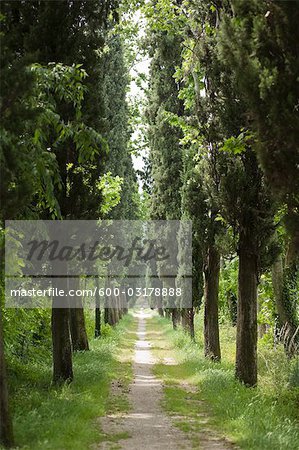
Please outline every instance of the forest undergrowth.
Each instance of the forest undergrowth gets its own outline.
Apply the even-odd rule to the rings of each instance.
[[[135,323],[132,316],[128,315],[114,328],[107,325],[102,325],[102,337],[98,339],[90,339],[90,351],[84,352],[77,352],[74,356],[74,366],[76,370],[76,377],[73,383],[60,386],[52,386],[48,383],[51,376],[51,357],[50,350],[46,347],[38,347],[35,354],[33,349],[31,356],[26,363],[17,363],[15,358],[11,358],[8,365],[11,384],[11,404],[14,416],[14,427],[19,449],[42,450],[50,449],[81,450],[99,442],[105,438],[101,432],[100,424],[98,418],[111,411],[126,411],[129,407],[123,395],[109,397],[110,384],[115,379],[124,386],[127,386],[132,378],[132,371],[130,359],[135,340]],[[91,333],[92,327],[91,315],[86,315],[87,319],[87,327]],[[122,360],[118,358],[120,346],[122,348]]]

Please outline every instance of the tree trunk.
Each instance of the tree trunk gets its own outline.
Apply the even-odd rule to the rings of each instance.
[[[160,295],[157,300],[157,307],[159,316],[164,317],[163,305],[162,298]],[[161,288],[161,284],[160,282],[160,286]]]
[[[280,328],[287,320],[288,315],[283,302],[283,264],[282,255],[280,254],[272,266],[272,283],[273,287],[274,295],[276,310],[278,316],[279,326]]]
[[[0,443],[6,447],[11,447],[14,445],[13,434],[12,422],[9,409],[8,395],[7,378],[5,361],[4,354],[4,346],[2,324],[2,311],[0,307]]]
[[[179,317],[179,310],[176,308],[172,308],[171,313],[172,322],[173,326],[173,329],[176,330],[178,325],[179,319],[178,321]]]
[[[291,357],[298,353],[299,345],[299,326],[297,314],[298,279],[298,269],[296,263],[294,262],[284,268],[283,273],[283,292],[282,299],[286,314],[286,319],[281,328],[281,339],[284,344],[286,354]]]
[[[114,296],[111,296],[108,301],[106,298],[106,305],[110,304],[109,305],[109,307],[106,307],[105,310],[105,318],[104,316],[105,323],[107,323],[111,326],[112,326],[116,325],[119,319],[117,308],[116,299]]]
[[[95,310],[95,338],[97,338],[101,336],[101,311],[100,307],[96,307]]]
[[[182,314],[182,325],[184,329],[190,336],[193,341],[195,337],[194,322],[194,308],[184,308],[181,310]]]
[[[192,340],[195,340],[195,329],[194,322],[195,312],[194,308],[191,308],[189,311],[189,322],[190,336]]]
[[[101,311],[100,306],[99,287],[99,282],[97,277],[96,279],[96,287],[97,287],[95,295],[95,338],[97,338],[101,336]]]
[[[113,325],[117,325],[120,319],[119,316],[119,312],[117,306],[117,304],[113,309],[113,317],[114,317],[113,321]],[[114,298],[114,303],[116,300],[116,298]]]
[[[0,242],[0,296],[1,294],[0,301],[0,444],[8,448],[14,445],[13,429],[9,406],[8,389],[6,366],[5,360],[4,347],[4,338],[2,316],[2,306],[1,302],[2,298],[2,292],[4,294],[4,272],[5,250],[3,236]],[[3,222],[1,220],[1,227],[4,228]]]
[[[110,308],[109,308],[106,306],[105,305],[104,312],[104,322],[105,324],[109,324],[109,312]]]
[[[66,381],[72,381],[73,377],[72,360],[72,350],[69,326],[69,310],[64,308],[55,308],[55,305],[52,310],[52,332],[53,354],[53,382],[58,383]]]
[[[66,297],[63,298],[54,296],[52,303],[52,316],[51,321],[53,352],[53,383],[69,382],[73,379],[72,354],[72,349],[70,333],[70,311],[65,301]],[[67,278],[63,278],[59,279],[53,279],[53,284],[58,290],[62,289],[66,292],[68,288]],[[62,301],[65,303],[62,305]]]
[[[186,308],[182,308],[181,310],[182,322],[182,326],[185,331],[188,332],[188,309]]]
[[[53,273],[52,286],[55,292],[63,291],[65,295],[61,296],[53,295],[52,300],[51,326],[53,354],[53,383],[57,384],[65,382],[70,382],[73,378],[72,349],[70,331],[70,321],[69,296],[67,295],[69,287],[69,281],[67,276],[68,272],[67,262],[65,261],[56,260],[52,268]],[[57,221],[55,228],[49,228],[49,236],[50,240],[55,240],[60,234],[59,228],[63,226],[63,221]],[[60,278],[55,277],[55,273],[61,274]]]
[[[276,307],[278,318],[278,325],[280,330],[279,339],[283,342],[286,353],[291,358],[298,350],[299,337],[298,332],[298,321],[296,309],[296,299],[294,296],[298,289],[297,281],[298,261],[298,254],[293,241],[290,241],[286,259],[286,266],[283,267],[282,255],[279,255],[272,268],[272,280]]]
[[[114,326],[115,322],[114,308],[112,308],[112,306],[109,308],[107,308],[106,313],[107,322],[110,326]]]
[[[164,312],[163,308],[158,308],[158,312],[159,316],[164,317]]]
[[[219,279],[220,269],[220,256],[218,251],[213,244],[208,249],[207,263],[205,271],[205,296],[204,327],[205,356],[214,361],[221,361],[221,354],[219,336],[218,304]]]
[[[117,301],[117,308],[118,312],[119,320],[121,320],[123,315],[123,311],[121,301],[121,297],[119,296],[116,297]]]
[[[237,321],[237,338],[236,361],[236,377],[247,386],[255,386],[257,383],[257,297],[258,275],[257,255],[252,251],[255,247],[254,242],[254,238],[244,231],[240,233],[239,250],[238,298]]]
[[[128,304],[127,300],[126,295],[127,294],[123,293],[121,295],[121,303],[122,307],[123,315],[126,315],[128,312]]]
[[[88,339],[86,330],[84,312],[83,308],[82,297],[76,296],[72,298],[70,313],[70,326],[72,345],[73,351],[88,351],[89,349]],[[72,286],[75,291],[79,288],[80,281],[79,277],[71,280]]]
[[[258,338],[262,338],[267,332],[267,324],[263,323],[258,323]],[[257,304],[257,313],[259,317],[261,310],[261,304],[259,300],[259,295],[257,295],[258,299]]]
[[[71,312],[70,319],[71,317],[70,326],[72,343],[73,351],[88,351],[89,349],[88,339],[86,330],[84,312],[83,307],[71,308]],[[81,299],[78,298],[78,302],[82,303]]]
[[[122,308],[123,310],[123,314],[127,314],[128,313],[128,309],[127,300],[125,294],[120,293],[122,294],[120,294]]]
[[[115,326],[119,321],[119,315],[118,308],[117,297],[113,294],[112,293],[111,300],[113,305],[112,314],[112,321],[111,325]]]
[[[106,296],[105,301],[104,316],[104,320],[105,324],[110,324],[108,325],[112,326],[116,325],[119,319],[119,317],[117,309],[117,300],[113,293],[112,294],[111,296]],[[109,285],[106,281],[105,288],[109,287],[113,286]]]
[[[263,323],[258,325],[258,337],[261,338],[267,333],[267,324],[266,324]]]
[[[172,323],[173,325],[173,329],[176,330],[180,322],[180,318],[181,316],[179,308],[180,303],[178,303],[177,298],[173,297],[169,295],[168,300],[168,305],[170,310]],[[169,289],[174,289],[174,292],[176,287],[175,280],[176,279],[172,278],[165,281],[165,286]]]

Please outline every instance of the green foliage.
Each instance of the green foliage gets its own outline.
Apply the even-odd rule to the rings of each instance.
[[[239,96],[246,104],[246,115],[251,118],[251,126],[257,137],[257,144],[255,148],[268,181],[281,202],[288,204],[287,223],[292,236],[298,228],[299,154],[298,147],[299,137],[298,132],[299,126],[298,101],[297,42],[299,38],[298,22],[299,18],[299,11],[298,2],[272,2],[256,0],[249,2],[245,0],[231,0],[231,6],[232,10],[223,15],[219,40],[220,55],[226,72],[230,74],[236,81],[235,85]]]
[[[31,101],[37,105],[40,113],[35,126],[33,141],[34,148],[41,153],[40,163],[37,167],[37,173],[40,177],[40,194],[41,198],[38,206],[44,209],[48,208],[53,217],[60,216],[60,209],[55,194],[55,187],[61,188],[61,179],[55,151],[61,151],[61,146],[72,140],[75,144],[78,155],[78,164],[94,160],[102,145],[106,145],[100,135],[81,121],[81,109],[86,89],[83,82],[87,75],[80,65],[74,65],[70,67],[52,63],[46,67],[36,64],[31,67],[36,79],[35,94]],[[66,122],[59,113],[59,101],[74,106],[75,114],[75,120]],[[46,168],[47,158],[52,162],[52,171]]]
[[[237,313],[236,309],[237,307],[238,285],[238,260],[236,257],[230,260],[223,260],[221,269],[220,273],[219,288],[219,297],[220,317],[225,320],[229,320],[232,325],[236,324]]]
[[[263,273],[261,277],[259,286],[258,299],[259,308],[258,315],[258,323],[267,325],[270,329],[269,336],[270,334],[270,339],[273,344],[273,338],[275,322],[275,305],[271,274],[267,273]]]
[[[277,255],[277,240],[283,248],[288,240],[281,219],[285,215],[294,246],[282,252],[286,262],[282,294],[289,321],[296,327],[298,322],[298,213],[299,172],[298,71],[298,2],[278,2],[265,0],[191,1],[162,0],[123,2],[94,0],[75,2],[63,1],[57,2],[1,2],[0,22],[2,83],[0,109],[1,221],[6,218],[96,219],[103,217],[118,219],[187,219],[193,221],[193,306],[200,306],[203,293],[203,274],[208,246],[215,246],[223,254],[220,281],[220,306],[224,363],[216,367],[202,358],[201,333],[192,345],[185,333],[167,334],[178,351],[179,366],[157,368],[168,383],[178,383],[183,378],[192,379],[200,388],[192,400],[208,400],[217,425],[223,427],[243,448],[295,448],[299,447],[296,404],[298,400],[298,361],[288,362],[280,346],[273,348],[274,307],[272,282],[268,269]],[[102,337],[90,353],[76,356],[76,382],[59,390],[48,387],[51,360],[50,313],[42,310],[4,310],[5,337],[18,442],[31,448],[86,448],[98,437],[91,422],[105,410],[103,398],[108,392],[108,382],[121,367],[114,361],[114,352],[122,337],[108,325],[102,326]],[[258,323],[268,327],[268,333],[259,343],[260,387],[253,392],[236,383],[233,377],[234,329],[227,325],[227,318],[235,325],[238,284],[238,263],[236,255],[240,248],[240,235],[247,240],[247,249],[255,255],[257,264],[256,276],[260,276]],[[151,59],[145,118],[140,119],[141,107],[128,104],[129,71],[136,58],[136,39],[139,23],[132,15],[140,10],[147,20],[147,32],[142,44]],[[197,420],[196,407],[187,405],[182,390],[171,387],[167,392],[167,407]],[[148,146],[150,152],[146,168],[147,192],[140,195],[131,153],[138,154]],[[136,127],[147,129],[144,139],[130,137]],[[146,74],[140,74],[137,84],[142,89],[147,82]],[[182,257],[184,250],[184,236],[182,228],[178,240]],[[279,211],[269,191],[269,185],[280,201]],[[61,411],[67,417],[62,426]],[[158,328],[166,323],[157,320]],[[272,238],[276,227],[278,238]]]
[[[102,323],[101,330],[101,335],[103,338],[111,336],[111,335],[113,331],[113,327],[108,324],[104,323],[103,325]]]
[[[121,193],[121,187],[123,180],[118,176],[112,178],[111,172],[107,172],[109,173],[104,174],[98,184],[99,191],[102,191],[102,198],[103,198],[101,207],[101,211],[104,216],[119,203],[121,196],[120,191]]]
[[[143,190],[142,195],[138,195],[139,207],[139,218],[142,220],[148,220],[151,218],[149,217],[150,211],[150,196],[145,190],[144,192]]]
[[[180,129],[172,127],[169,123],[169,116],[183,116],[183,105],[177,96],[179,85],[174,78],[176,67],[181,63],[181,38],[168,31],[162,33],[155,29],[153,30],[150,23],[148,33],[148,51],[152,57],[150,67],[150,82],[147,97],[146,119],[148,123],[148,131],[150,176],[153,181],[151,188],[151,219],[157,219],[168,220],[179,219],[181,211],[181,194],[182,152],[180,141],[183,136]],[[167,6],[168,2],[161,2],[161,7]]]
[[[252,140],[253,135],[247,131],[246,130],[242,132],[235,138],[236,137],[231,137],[225,140],[223,145],[220,149],[220,151],[222,151],[226,152],[231,156],[235,155],[239,155],[245,152],[246,150],[246,144]]]
[[[9,156],[10,160],[14,156],[13,164],[4,161],[4,172],[9,166],[13,168],[4,177],[4,190],[13,201],[18,202],[17,197],[12,195],[19,187],[18,183],[25,177],[32,182],[31,198],[29,197],[26,204],[20,205],[20,208],[29,207],[31,201],[36,200],[37,208],[48,209],[52,217],[60,217],[61,213],[56,194],[56,190],[61,190],[61,177],[56,152],[61,151],[61,146],[67,144],[72,138],[78,152],[78,162],[83,163],[87,161],[93,161],[100,148],[106,145],[101,136],[94,130],[84,124],[81,119],[81,108],[86,88],[82,83],[87,73],[76,64],[70,67],[52,63],[47,66],[35,64],[30,68],[33,78],[31,95],[28,99],[28,112],[35,109],[37,118],[34,123],[24,124],[24,133],[20,134],[18,138],[11,135],[11,139],[19,139],[17,146],[19,150],[18,154]],[[72,105],[75,112],[75,120],[66,122],[59,113],[59,102]],[[6,139],[3,143],[2,150],[4,159],[11,145],[11,141]],[[25,159],[26,175],[23,171],[25,166],[20,166],[16,163],[16,159]]]
[[[1,159],[4,169],[4,197],[13,199],[6,208],[5,217],[15,217],[15,210],[22,216],[42,213],[43,217],[57,217],[98,218],[100,214],[101,197],[96,186],[104,169],[103,159],[108,149],[107,142],[102,137],[104,130],[103,89],[102,89],[104,73],[101,52],[107,27],[114,23],[115,16],[109,15],[116,5],[112,1],[102,6],[96,1],[92,0],[88,2],[78,2],[72,5],[64,1],[55,4],[48,2],[26,4],[21,2],[16,10],[8,1],[0,3],[3,14],[3,49],[4,69],[7,73],[7,82],[5,87],[3,105],[10,105],[6,110],[8,119],[4,124],[3,136],[7,136]],[[16,116],[16,134],[11,128],[9,117],[14,112]],[[14,158],[14,149],[18,146],[19,150]],[[26,201],[20,201],[21,195],[26,196]],[[15,92],[17,86],[21,87],[20,92]],[[30,118],[34,116],[38,117],[35,121]]]
[[[82,69],[82,64],[74,64],[70,67],[59,63],[49,63],[47,67],[44,67],[39,64],[34,64],[31,66],[31,70],[34,74],[36,79],[36,88],[38,95],[37,103],[43,109],[47,109],[52,102],[54,111],[56,106],[54,99],[56,95],[59,100],[73,103],[74,107],[78,106],[78,109],[76,110],[77,118],[80,117],[80,112],[86,86],[83,85],[83,81],[87,76],[86,70]],[[55,95],[52,97],[49,95],[52,91]]]
[[[163,0],[154,0],[156,1],[145,2],[143,9],[145,15],[148,23],[152,32],[157,32],[155,33],[164,32],[170,34],[174,34],[178,35],[183,26],[186,22],[186,17],[181,14],[180,3],[175,1]]]
[[[117,194],[119,197],[117,202],[112,203],[108,210],[102,207],[102,212],[106,214],[109,212],[109,218],[120,219],[137,219],[139,214],[138,207],[139,200],[137,180],[133,167],[130,144],[131,129],[129,124],[130,114],[129,106],[127,102],[127,97],[129,78],[127,64],[124,53],[124,43],[127,43],[113,32],[109,35],[108,44],[108,49],[104,56],[104,66],[105,74],[103,86],[103,92],[105,107],[105,137],[109,145],[109,152],[107,160],[105,164],[105,170],[118,180],[122,180],[121,187],[121,191]]]
[[[49,311],[41,309],[36,309],[32,310],[26,309],[5,309],[4,313],[5,341],[8,358],[16,364],[20,365],[31,363],[35,364],[50,356],[51,345],[50,322],[50,315]]]

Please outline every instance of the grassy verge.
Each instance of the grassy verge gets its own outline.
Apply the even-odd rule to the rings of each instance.
[[[91,351],[78,353],[74,357],[74,382],[59,388],[50,386],[51,374],[51,360],[45,357],[45,359],[10,369],[11,391],[11,401],[13,410],[15,439],[20,449],[41,450],[79,450],[86,449],[91,445],[104,440],[115,441],[125,436],[105,436],[101,433],[100,424],[97,418],[104,415],[109,411],[125,411],[130,408],[126,399],[125,390],[132,378],[131,357],[136,337],[136,323],[131,316],[126,316],[115,329],[105,328],[105,337],[90,342]],[[119,395],[109,396],[110,383],[117,379],[123,388]]]
[[[202,342],[192,343],[187,335],[181,330],[174,332],[167,320],[155,316],[149,325],[150,333],[150,339],[154,340],[153,350],[161,362],[155,366],[155,374],[165,382],[165,393],[164,408],[171,414],[180,416],[177,425],[186,432],[193,433],[195,447],[199,448],[195,432],[204,432],[206,428],[216,430],[237,444],[240,448],[249,449],[270,449],[275,450],[288,449],[293,450],[299,448],[299,388],[289,386],[290,368],[290,362],[286,361],[282,348],[274,349],[264,346],[259,347],[259,386],[254,389],[248,389],[234,380],[234,330],[230,327],[223,326],[221,330],[221,338],[223,353],[223,363],[212,363],[206,360],[203,356]],[[166,364],[162,362],[167,348],[167,356],[171,355],[176,360],[177,365]],[[186,386],[179,386],[185,383],[196,388],[186,393]],[[203,334],[198,330],[198,337]]]

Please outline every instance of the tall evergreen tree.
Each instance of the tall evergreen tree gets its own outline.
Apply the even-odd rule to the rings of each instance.
[[[182,156],[180,141],[182,134],[179,129],[174,130],[168,122],[166,113],[172,113],[182,117],[183,111],[183,102],[178,98],[179,84],[174,77],[175,72],[181,61],[181,38],[174,33],[165,31],[152,31],[149,35],[149,51],[152,58],[150,68],[150,80],[148,92],[148,105],[146,115],[148,122],[148,137],[150,152],[149,156],[152,184],[150,215],[151,219],[158,220],[179,220],[181,216]],[[172,316],[174,328],[178,319],[178,308],[172,308]]]
[[[282,281],[280,300],[278,310],[281,326],[285,328],[286,348],[292,343],[298,324],[294,294],[298,288],[299,234],[299,203],[298,198],[299,184],[299,136],[298,132],[299,126],[298,101],[299,90],[298,73],[298,33],[299,7],[298,2],[290,1],[282,2],[231,0],[231,13],[225,16],[223,21],[221,42],[222,56],[226,69],[236,81],[235,85],[239,96],[245,103],[246,114],[257,137],[255,149],[269,184],[285,210],[285,221],[290,237],[283,272]],[[295,347],[291,345],[290,354]]]
[[[81,119],[89,128],[79,129],[77,134],[62,145],[58,145],[53,149],[58,165],[62,189],[56,191],[55,195],[58,201],[61,218],[88,218],[92,215],[98,217],[100,193],[96,193],[99,176],[99,168],[104,165],[100,162],[101,155],[106,149],[105,143],[94,136],[94,142],[88,144],[84,141],[87,133],[102,131],[101,91],[99,87],[101,78],[101,57],[98,50],[103,46],[107,17],[113,5],[109,2],[85,1],[72,2],[64,1],[56,2],[48,1],[20,2],[3,2],[4,13],[7,20],[7,30],[14,36],[14,40],[8,43],[11,51],[18,59],[23,56],[30,60],[44,64],[59,62],[70,65],[74,63],[81,64],[88,73],[88,89],[81,111]],[[54,380],[71,378],[72,374],[70,353],[71,347],[68,328],[69,320],[69,313],[68,309],[61,310],[54,307],[52,311],[54,355]],[[57,108],[64,123],[76,120],[76,109],[62,98]],[[68,364],[64,365],[65,373],[59,369],[63,360],[69,360]],[[95,164],[93,150],[96,146],[97,159]],[[40,216],[46,219],[48,211],[44,211]],[[53,306],[60,300],[53,298]],[[79,165],[85,166],[84,170],[78,168]],[[75,196],[80,190],[81,196]],[[83,209],[77,210],[79,204]],[[84,312],[81,308],[81,319]],[[75,312],[77,318],[79,310]]]
[[[197,95],[195,109],[198,120],[199,134],[203,141],[200,157],[203,161],[208,197],[210,223],[207,235],[206,294],[205,299],[206,307],[205,324],[206,352],[216,356],[219,349],[219,336],[212,331],[218,328],[217,308],[211,305],[217,305],[217,293],[215,289],[219,275],[219,250],[216,245],[217,231],[217,223],[223,217],[238,234],[239,274],[236,374],[239,379],[248,385],[255,385],[257,378],[256,352],[257,342],[257,287],[261,257],[267,245],[266,236],[270,237],[273,214],[272,209],[263,178],[253,151],[254,141],[250,134],[250,123],[246,116],[246,103],[239,97],[237,87],[229,69],[219,55],[219,43],[218,39],[223,15],[231,12],[228,4],[210,2],[201,2],[189,5],[188,20],[189,31],[186,42],[194,51],[186,51],[185,64],[189,70],[190,89],[186,89],[184,94],[186,101],[190,103],[190,90]],[[212,268],[214,273],[211,289],[209,289],[211,278]]]
[[[220,182],[220,169],[219,146],[220,134],[215,101],[217,86],[213,78],[218,67],[213,54],[215,45],[209,32],[215,24],[209,6],[201,1],[198,5],[189,5],[188,14],[184,32],[185,36],[182,68],[178,75],[185,78],[185,88],[179,95],[184,98],[190,117],[186,116],[184,125],[186,141],[196,148],[196,154],[193,159],[193,163],[196,167],[196,177],[190,172],[190,180],[187,173],[185,174],[187,186],[192,186],[194,193],[194,203],[197,192],[198,198],[197,207],[203,202],[204,207],[193,210],[199,212],[200,216],[193,216],[195,231],[197,238],[198,251],[200,256],[197,262],[197,270],[204,273],[204,330],[205,356],[218,362],[221,358],[218,316],[218,299],[220,264],[219,236],[223,228],[218,218],[220,207],[218,198]],[[203,278],[201,273],[198,277]]]
[[[129,107],[127,101],[127,96],[129,84],[129,77],[128,70],[124,55],[123,44],[122,38],[114,33],[112,30],[107,42],[108,49],[103,58],[103,81],[104,115],[105,119],[104,123],[105,129],[104,135],[109,146],[109,153],[105,162],[105,171],[122,180],[119,204],[106,214],[105,218],[117,220],[134,220],[139,218],[139,197],[137,179],[134,171],[132,157],[130,151],[130,139],[131,131],[129,125]],[[122,312],[109,305],[105,310],[104,319],[110,324],[115,324],[120,316]],[[116,303],[116,299],[109,299],[109,303],[112,302]],[[96,309],[96,315],[99,315],[99,306]]]
[[[147,113],[148,125],[148,132],[150,152],[151,175],[153,182],[151,200],[151,215],[152,219],[167,220],[180,219],[181,198],[180,193],[181,188],[182,156],[180,141],[182,134],[180,130],[174,131],[167,119],[165,113],[170,112],[179,116],[183,115],[183,103],[178,98],[179,83],[174,78],[176,67],[180,65],[181,59],[180,37],[164,32],[152,33],[150,45],[150,54],[152,58],[150,68],[150,78]]]
[[[104,75],[103,84],[105,111],[105,131],[104,135],[107,140],[109,147],[109,154],[105,166],[105,170],[114,176],[118,176],[122,178],[122,185],[120,202],[109,214],[109,218],[126,220],[138,218],[138,190],[137,179],[134,170],[129,144],[131,131],[129,127],[129,115],[130,113],[126,98],[128,90],[129,82],[128,70],[124,56],[123,43],[120,37],[112,32],[107,44],[109,49],[104,58]]]
[[[191,338],[195,338],[194,320],[195,308],[200,308],[204,291],[204,282],[203,278],[204,266],[204,248],[207,226],[208,211],[206,202],[207,198],[205,193],[200,165],[196,161],[196,150],[188,148],[183,155],[183,175],[182,198],[182,219],[192,220],[192,307],[182,308],[182,325],[190,334]]]

